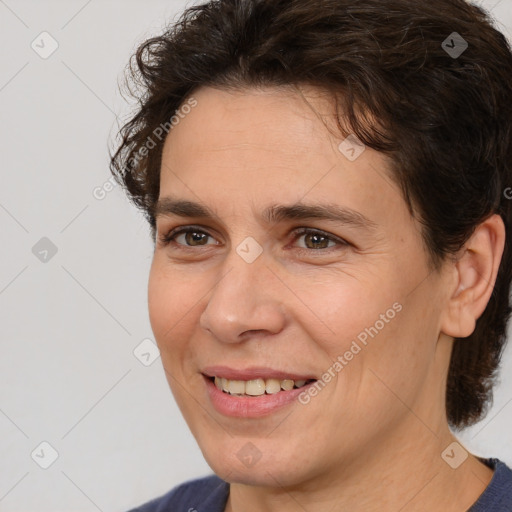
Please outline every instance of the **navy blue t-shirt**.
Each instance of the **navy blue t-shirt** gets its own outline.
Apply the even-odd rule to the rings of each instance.
[[[183,483],[162,496],[128,512],[224,512],[229,493],[229,484],[213,475]],[[499,460],[495,459],[483,460],[491,468],[495,471],[491,481],[476,503],[466,512],[512,512],[512,470]]]

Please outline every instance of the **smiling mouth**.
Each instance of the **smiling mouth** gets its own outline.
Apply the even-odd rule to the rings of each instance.
[[[305,386],[315,381],[316,379],[299,380],[285,379],[281,380],[273,378],[265,379],[260,378],[248,380],[232,380],[220,377],[209,377],[209,380],[214,383],[217,388],[227,394],[234,396],[254,397],[261,396],[265,394],[269,395],[300,388]]]

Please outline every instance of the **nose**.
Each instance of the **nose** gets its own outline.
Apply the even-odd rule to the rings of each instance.
[[[227,343],[237,343],[246,340],[252,336],[260,336],[266,334],[276,334],[283,330],[286,324],[286,316],[279,293],[283,293],[282,286],[264,262],[262,256],[254,263],[246,263],[235,253],[230,265],[226,264],[223,276],[219,280],[212,291],[206,306],[200,317],[200,326],[206,330],[218,340]]]

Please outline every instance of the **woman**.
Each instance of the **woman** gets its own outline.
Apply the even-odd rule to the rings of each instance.
[[[511,181],[512,145],[512,55],[505,39],[478,7],[456,0],[219,0],[191,8],[164,34],[146,42],[137,50],[135,80],[144,87],[138,112],[122,131],[122,143],[112,159],[112,171],[148,219],[156,245],[149,281],[149,309],[151,322],[171,391],[215,476],[187,482],[136,511],[313,511],[512,511],[512,471],[498,459],[481,459],[467,452],[450,431],[470,425],[484,416],[505,341],[512,267],[510,202],[505,191]]]

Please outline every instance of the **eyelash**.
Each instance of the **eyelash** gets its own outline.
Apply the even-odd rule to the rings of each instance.
[[[159,237],[160,243],[165,247],[172,243],[175,243],[175,238],[181,234],[191,232],[202,233],[213,238],[215,238],[202,228],[198,226],[187,226],[174,229]],[[326,233],[320,230],[312,228],[298,228],[293,232],[294,236],[293,242],[302,236],[310,234],[319,236],[326,239],[330,242],[334,242],[339,246],[349,246],[350,243],[342,239]],[[331,249],[335,247],[330,247],[319,249],[313,249],[301,247],[298,247],[299,250],[308,251],[323,251]],[[189,246],[181,244],[175,244],[182,248],[193,249],[193,246]]]

